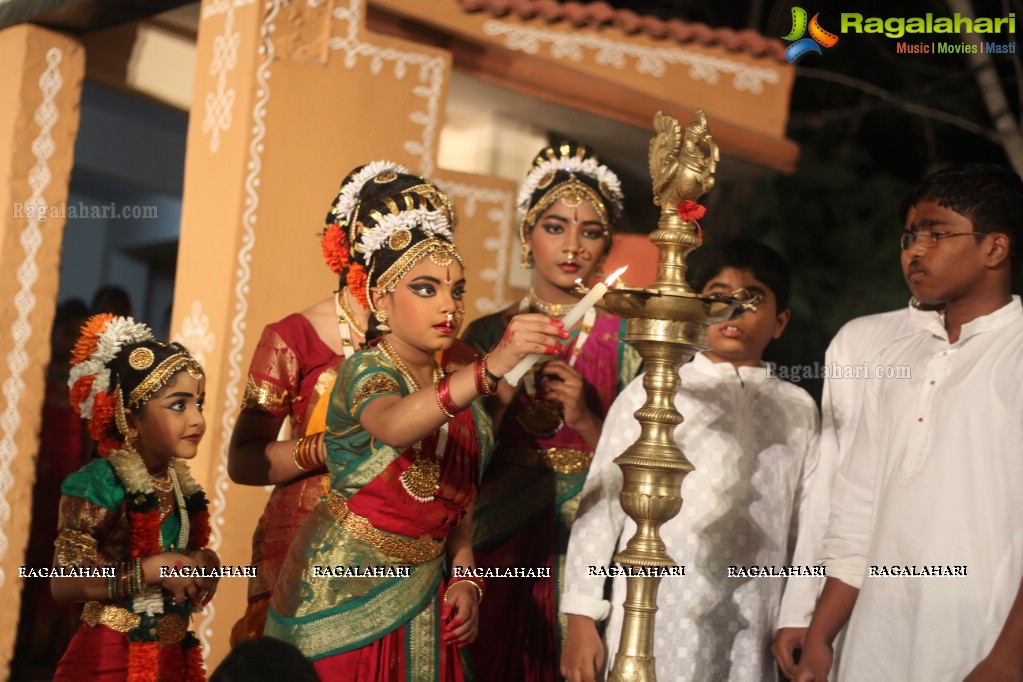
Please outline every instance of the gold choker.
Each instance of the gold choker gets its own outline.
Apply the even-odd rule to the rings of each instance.
[[[559,319],[565,315],[576,304],[575,300],[571,303],[551,303],[540,298],[536,295],[535,291],[532,287],[528,294],[529,303],[531,307],[553,318]]]

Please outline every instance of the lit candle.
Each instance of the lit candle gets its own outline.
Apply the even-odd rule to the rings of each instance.
[[[625,266],[612,273],[606,280],[595,285],[568,313],[562,320],[565,330],[569,329],[581,319],[585,313],[593,307],[606,293],[610,285],[628,268]],[[510,371],[503,378],[511,385],[516,387],[523,376],[542,355],[538,354],[530,354],[525,357]]]

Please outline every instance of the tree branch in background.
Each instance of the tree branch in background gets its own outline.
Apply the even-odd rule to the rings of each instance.
[[[982,137],[1004,147],[1003,139],[998,132],[985,128],[966,118],[911,101],[902,96],[863,80],[831,71],[806,67],[797,67],[797,76],[834,82],[859,90],[891,104],[909,113],[950,124]]]
[[[1016,173],[1023,175],[1023,135],[1020,130],[1020,126],[1014,117],[990,54],[979,50],[975,53],[970,53],[966,55],[981,92],[982,97],[998,135],[998,142],[1002,147]],[[976,17],[971,0],[946,0],[951,10],[971,19]],[[981,45],[982,37],[975,33],[961,35],[964,40],[975,45]]]

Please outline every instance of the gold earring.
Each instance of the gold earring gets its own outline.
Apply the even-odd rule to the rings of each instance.
[[[390,332],[391,328],[387,324],[388,315],[386,311],[382,310],[377,310],[374,314],[377,321],[377,329],[382,332]]]
[[[525,269],[530,269],[534,267],[534,258],[531,249],[527,246],[523,244],[522,249],[523,254],[519,266]]]
[[[115,424],[118,431],[127,443],[129,435],[129,429],[126,417],[126,411],[124,407],[123,396],[119,383],[115,392]]]

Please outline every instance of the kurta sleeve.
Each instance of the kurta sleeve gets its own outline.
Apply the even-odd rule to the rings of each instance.
[[[124,497],[124,490],[107,460],[95,460],[68,477],[62,485],[58,521],[58,536],[55,542],[57,563],[61,566],[99,566],[111,563],[114,559],[104,554],[105,542],[109,537],[116,523],[118,512]]]
[[[830,506],[830,492],[834,476],[834,466],[825,466],[822,459],[825,448],[823,441],[824,435],[819,432],[815,406],[812,416],[797,427],[791,436],[793,445],[800,444],[805,450],[803,470],[797,492],[793,527],[797,535],[790,564],[803,566],[816,565]],[[778,615],[778,628],[795,627],[808,627],[823,580],[819,578],[800,576],[788,579]]]
[[[255,351],[250,365],[245,392],[242,402],[242,410],[263,413],[275,418],[284,419],[292,412],[291,405],[300,398],[301,384],[301,364],[295,351],[278,332],[272,324],[264,329]]]
[[[824,538],[821,556],[829,577],[834,577],[857,589],[861,586],[867,570],[867,553],[869,548],[873,511],[875,475],[880,454],[876,434],[877,426],[879,381],[871,380],[867,386],[857,428],[848,453],[839,470],[832,495],[829,523]]]
[[[564,591],[559,608],[562,613],[584,615],[599,621],[608,617],[612,605],[604,597],[605,576],[591,575],[591,567],[599,569],[610,564],[624,527],[626,516],[619,503],[623,483],[622,470],[612,461],[640,437],[641,428],[633,413],[644,403],[645,392],[638,377],[619,395],[610,408],[581,494],[579,510],[572,526],[566,560]]]

